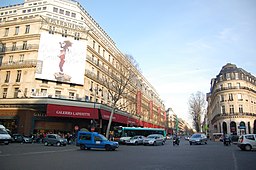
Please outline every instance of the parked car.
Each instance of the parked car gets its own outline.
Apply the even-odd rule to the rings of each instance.
[[[256,134],[244,134],[246,135],[241,135],[239,138],[237,145],[241,150],[245,150],[248,151],[254,149],[256,149]]]
[[[207,136],[205,134],[201,133],[196,133],[192,135],[189,140],[190,145],[195,144],[207,144]]]
[[[45,138],[43,140],[45,146],[51,145],[62,146],[66,146],[67,142],[68,141],[64,138],[63,138],[57,134],[47,134]]]
[[[143,142],[145,139],[145,137],[140,135],[132,137],[130,139],[125,141],[127,145],[128,144],[129,146],[129,144],[136,145],[143,144]]]
[[[114,141],[110,141],[104,136],[96,132],[92,132],[80,131],[79,130],[76,142],[76,146],[80,147],[81,150],[85,150],[86,149],[90,150],[92,148],[97,148],[104,149],[108,151],[113,150],[113,151],[119,147],[119,143]]]
[[[119,144],[126,144],[126,141],[130,140],[131,137],[121,137],[119,140]]]
[[[7,145],[12,141],[12,138],[11,137],[4,126],[2,125],[0,125],[0,143],[3,143]]]
[[[12,135],[13,139],[13,142],[24,143],[32,143],[33,141],[33,139],[29,137],[21,135],[22,134],[14,134]]]
[[[144,145],[155,145],[153,146],[160,145],[164,145],[165,143],[165,137],[163,135],[157,134],[152,134],[148,136],[147,137],[143,142]]]

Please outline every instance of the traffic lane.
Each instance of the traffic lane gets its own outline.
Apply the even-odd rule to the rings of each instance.
[[[44,144],[40,143],[27,144],[15,143],[11,143],[8,145],[0,145],[0,157],[2,154],[2,156],[6,154],[12,155],[15,154],[23,154],[33,152],[47,151],[62,150],[64,148],[68,148],[73,147],[73,145],[61,146],[62,147],[52,146],[44,146]]]
[[[103,150],[79,150],[79,148],[74,146],[58,147],[32,146],[33,147],[38,147],[39,151],[27,152],[28,150],[23,153],[6,156],[2,156],[0,160],[1,167],[5,169],[36,169],[60,169],[127,169],[182,169],[237,169],[236,164],[232,155],[234,151],[238,151],[236,147],[226,147],[219,143],[209,142],[209,145],[194,145],[190,146],[187,141],[181,141],[181,146],[172,146],[172,143],[167,141],[166,145],[162,146],[129,146],[121,145],[117,151],[112,151],[108,152]],[[239,165],[238,161],[237,165]]]

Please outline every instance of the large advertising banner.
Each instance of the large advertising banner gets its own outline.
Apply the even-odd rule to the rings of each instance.
[[[60,35],[49,34],[48,32],[44,32],[46,33],[41,33],[39,49],[38,56],[38,61],[37,65],[36,78],[45,79],[55,81],[65,82],[84,85],[85,64],[86,58],[86,54],[87,42],[84,40],[76,40],[72,37],[63,37]]]
[[[141,103],[142,105],[141,97],[142,95],[141,91],[137,91],[137,114],[139,114],[140,116],[141,112]]]

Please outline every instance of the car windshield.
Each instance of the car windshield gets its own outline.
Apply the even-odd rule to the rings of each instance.
[[[0,134],[8,134],[8,132],[3,129],[0,129]]]
[[[194,136],[193,134],[191,138],[200,138],[201,136],[201,134],[194,134]]]
[[[102,141],[107,141],[108,139],[104,136],[100,134],[98,135],[101,137]]]

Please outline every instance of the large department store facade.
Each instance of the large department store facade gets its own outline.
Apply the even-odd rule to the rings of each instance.
[[[208,107],[207,114],[209,129],[209,131],[211,138],[213,133],[220,133],[238,135],[252,133],[256,133],[256,79],[254,76],[243,69],[238,67],[233,64],[229,63],[222,67],[220,73],[216,77],[212,79],[211,84],[211,92],[207,94]]]
[[[165,107],[160,97],[152,85],[144,77],[134,63],[134,59],[123,54],[116,46],[114,42],[99,25],[78,2],[71,0],[26,0],[21,4],[12,5],[0,8],[0,123],[4,125],[15,133],[20,133],[29,134],[37,132],[59,131],[68,132],[84,128],[101,132],[105,132],[111,111],[111,99],[106,88],[103,84],[102,77],[106,76],[110,79],[122,76],[122,72],[128,66],[136,75],[136,82],[130,85],[135,89],[129,96],[123,96],[119,102],[113,118],[113,126],[165,127],[166,117]],[[128,107],[122,109],[121,105],[128,102],[130,103]]]

